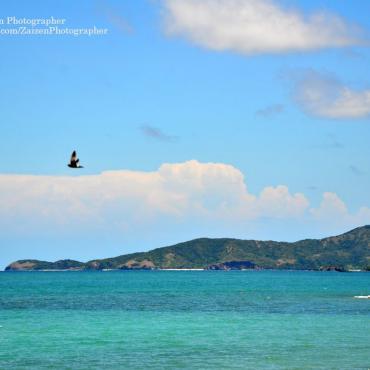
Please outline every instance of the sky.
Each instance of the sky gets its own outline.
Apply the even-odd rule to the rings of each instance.
[[[0,268],[17,259],[35,258],[49,261],[70,258],[84,261],[151,249],[201,237],[225,237],[291,241],[335,235],[370,222],[370,76],[369,72],[370,50],[370,2],[340,2],[333,0],[179,0],[92,1],[3,0],[0,9],[0,108]],[[63,34],[15,35],[8,30],[24,26],[31,30],[33,25],[19,23],[24,19],[48,19],[66,19],[59,29],[107,29],[104,35]],[[72,150],[77,150],[83,169],[69,169],[67,165]],[[41,23],[33,29],[46,29]]]

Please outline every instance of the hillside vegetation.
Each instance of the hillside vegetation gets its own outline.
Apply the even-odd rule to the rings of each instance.
[[[292,243],[284,242],[247,240],[221,238],[217,239],[201,238],[166,247],[155,249],[148,252],[134,253],[111,258],[93,260],[85,263],[71,260],[65,260],[54,262],[49,262],[33,260],[19,260],[9,265],[5,270],[53,270],[67,269],[90,270],[117,269],[155,269],[208,268],[212,265],[233,266],[224,262],[232,262],[243,261],[243,264],[233,264],[239,266],[244,266],[250,262],[253,268],[274,269],[287,269],[340,270],[361,269],[365,270],[370,268],[370,226],[363,226],[341,235],[322,239],[307,239]]]

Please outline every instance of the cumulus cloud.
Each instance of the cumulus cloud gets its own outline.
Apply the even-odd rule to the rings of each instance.
[[[0,231],[25,235],[36,232],[51,231],[62,234],[91,230],[95,233],[142,231],[155,225],[180,225],[187,226],[202,223],[214,228],[218,225],[231,225],[232,229],[236,225],[248,225],[268,219],[278,222],[315,220],[321,224],[330,224],[334,220],[344,227],[355,226],[370,221],[370,208],[364,207],[352,215],[336,193],[324,193],[322,202],[318,208],[311,208],[307,197],[301,193],[292,193],[286,185],[267,186],[258,194],[254,194],[249,191],[243,174],[235,167],[221,163],[203,163],[193,160],[182,163],[165,163],[155,171],[109,171],[94,175],[68,176],[0,175]]]
[[[348,208],[344,202],[336,193],[330,192],[325,192],[322,197],[321,204],[316,208],[311,209],[310,211],[314,219],[324,224],[330,224],[348,228],[370,223],[370,208],[366,207],[362,207],[357,211],[353,213],[349,212]]]
[[[268,0],[163,0],[165,29],[169,35],[181,36],[201,46],[217,51],[230,50],[246,54],[274,53],[311,50],[332,47],[345,47],[364,43],[360,29],[350,24],[340,17],[329,12],[319,11],[307,15],[299,10],[281,6],[277,1]]]
[[[266,187],[261,193],[258,202],[259,211],[259,215],[263,216],[267,216],[275,218],[298,217],[302,215],[310,204],[304,194],[300,193],[297,193],[293,195],[290,193],[288,187],[281,185],[276,187]]]
[[[348,214],[348,210],[345,204],[339,197],[336,193],[329,192],[325,192],[321,203],[319,207],[311,210],[314,217],[320,220],[335,219],[340,218]]]
[[[356,90],[346,86],[333,77],[328,76],[312,71],[304,73],[302,77],[298,79],[295,89],[295,98],[297,102],[306,113],[319,117],[335,119],[357,119],[366,117],[370,115],[370,89]]]
[[[104,226],[106,224],[129,227],[134,224],[144,224],[164,215],[179,220],[189,217],[203,217],[209,219],[250,220],[262,217],[283,218],[294,218],[303,213],[308,206],[308,201],[303,194],[291,194],[286,186],[267,187],[258,195],[254,195],[249,192],[242,173],[233,166],[220,163],[203,163],[193,160],[188,162],[173,164],[164,164],[155,172],[129,171],[125,170],[104,172],[98,175],[90,175],[74,177],[58,176],[12,175],[0,175],[0,218],[7,221],[8,225],[16,225],[19,221],[42,225],[51,223],[60,227],[80,227],[86,225]]]

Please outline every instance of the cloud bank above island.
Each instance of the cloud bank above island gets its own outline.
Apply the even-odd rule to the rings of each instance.
[[[119,171],[108,171],[97,175],[65,176],[0,175],[0,217],[3,231],[14,230],[26,234],[32,230],[52,229],[62,233],[83,228],[90,228],[97,232],[105,232],[109,230],[129,231],[133,229],[145,230],[146,225],[156,224],[159,219],[167,219],[161,227],[170,227],[171,222],[190,224],[202,219],[210,223],[227,222],[238,224],[247,224],[254,221],[267,219],[288,220],[307,220],[342,224],[347,227],[370,222],[370,209],[364,206],[354,214],[350,213],[342,200],[334,193],[324,193],[321,205],[316,208],[312,208],[308,199],[303,193],[292,193],[286,185],[267,186],[257,195],[251,193],[240,170],[230,165],[221,163],[202,163],[194,160],[181,163],[165,163],[153,172],[123,170]]]
[[[163,0],[165,30],[169,36],[180,36],[199,46],[218,51],[230,50],[244,54],[281,53],[296,51],[308,51],[326,48],[338,48],[368,44],[363,32],[359,26],[351,24],[342,17],[327,11],[317,11],[307,14],[298,9],[280,5],[278,1],[265,0]]]

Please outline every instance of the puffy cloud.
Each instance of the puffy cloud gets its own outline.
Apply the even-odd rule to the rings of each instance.
[[[128,228],[133,225],[144,225],[162,216],[179,219],[198,217],[209,219],[250,220],[262,217],[285,218],[296,217],[303,213],[308,206],[308,202],[303,194],[291,194],[286,186],[266,187],[258,197],[249,193],[242,173],[233,166],[220,163],[203,163],[193,160],[188,162],[173,164],[163,164],[157,171],[151,172],[129,171],[109,171],[98,175],[70,176],[0,175],[0,218],[7,221],[8,226],[26,223],[35,226],[51,225],[55,227],[69,228],[92,227],[124,227]]]
[[[58,235],[90,231],[95,235],[110,233],[132,232],[136,233],[146,229],[160,227],[166,229],[176,225],[186,228],[197,225],[204,225],[209,231],[221,226],[226,230],[244,229],[248,225],[263,222],[267,219],[283,222],[292,221],[317,222],[321,225],[338,225],[343,228],[347,228],[370,222],[370,209],[364,206],[356,213],[350,213],[345,204],[335,193],[324,193],[322,202],[319,207],[312,209],[306,196],[301,193],[291,193],[286,185],[266,186],[259,194],[253,194],[249,191],[243,175],[236,167],[221,163],[202,163],[194,160],[181,163],[165,163],[154,172],[120,170],[104,172],[96,175],[64,176],[0,175],[0,231],[26,235],[34,233],[52,232]]]
[[[319,207],[311,211],[315,218],[322,220],[338,219],[342,218],[348,214],[347,208],[344,202],[340,199],[336,193],[329,192],[325,192],[321,203]]]
[[[307,15],[297,9],[285,8],[279,5],[276,1],[269,0],[163,0],[166,32],[170,35],[177,35],[182,36],[199,45],[214,50],[231,50],[245,54],[274,53],[317,49],[331,47],[345,47],[364,43],[359,29],[349,24],[342,18],[332,13],[320,11]]]
[[[276,187],[267,187],[261,192],[258,203],[259,203],[259,214],[262,215],[276,218],[297,217],[301,216],[305,211],[309,205],[307,198],[302,193],[290,194],[289,189],[285,186],[280,185]]]
[[[311,71],[304,74],[297,82],[295,90],[295,98],[299,105],[309,114],[320,117],[335,119],[356,119],[365,117],[370,115],[370,89],[356,90],[344,85],[334,78],[323,75],[313,71]]]
[[[339,197],[336,193],[328,192],[324,192],[321,203],[319,207],[311,209],[310,211],[314,218],[316,220],[325,224],[337,225],[341,227],[345,227],[349,228],[370,223],[370,208],[366,207],[361,207],[358,211],[353,213],[349,212],[345,203]]]

